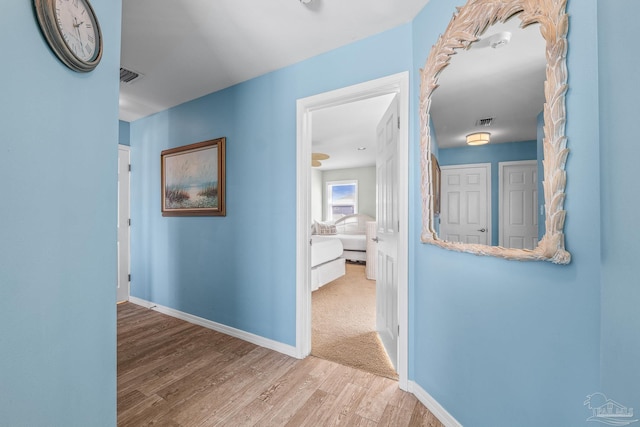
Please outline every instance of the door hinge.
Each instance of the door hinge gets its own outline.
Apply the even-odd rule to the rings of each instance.
[[[400,116],[398,116],[397,119],[397,126],[399,130],[400,128]]]
[[[131,282],[131,274],[128,274],[128,281]]]
[[[397,329],[397,334],[400,335],[400,328],[399,323]]]
[[[128,167],[128,171],[131,172],[132,168],[131,169],[131,164],[129,164]]]
[[[128,221],[128,225],[131,226],[131,220],[129,217]]]

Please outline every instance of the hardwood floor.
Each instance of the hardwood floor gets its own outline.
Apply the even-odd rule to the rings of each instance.
[[[118,305],[118,426],[168,426],[175,427],[218,426],[418,426],[441,427],[441,423],[411,394],[399,390],[396,381],[313,357],[299,360],[259,346],[128,303]]]

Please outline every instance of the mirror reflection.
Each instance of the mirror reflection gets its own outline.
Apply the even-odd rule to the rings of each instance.
[[[439,76],[438,87],[431,95],[430,119],[432,168],[436,182],[440,181],[439,198],[434,204],[434,228],[440,240],[534,250],[545,233],[544,199],[542,186],[543,172],[542,160],[544,131],[543,122],[546,41],[541,35],[539,23],[520,28],[521,20],[516,16],[505,22],[492,25],[467,49],[458,49]]]

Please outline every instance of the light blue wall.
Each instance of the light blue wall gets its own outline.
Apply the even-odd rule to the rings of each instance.
[[[132,171],[132,295],[287,344],[295,346],[296,166],[296,99],[409,70],[411,66],[411,26],[406,25],[375,36],[140,120],[131,123]],[[223,136],[227,138],[227,217],[163,218],[160,212],[160,152],[165,149]]]
[[[620,0],[612,1],[600,0],[598,10],[600,65],[600,125],[602,176],[602,200],[601,204],[602,220],[602,384],[601,391],[609,397],[628,407],[634,407],[636,420],[640,409],[640,265],[639,258],[640,227],[638,223],[638,212],[640,208],[640,186],[637,182],[640,148],[637,137],[640,64],[637,45],[628,42],[636,39],[637,18],[640,14],[640,3],[635,0]]]
[[[122,145],[130,146],[130,123],[125,121],[119,120],[119,141],[118,143]]]
[[[118,107],[121,5],[119,0],[93,0],[92,4],[99,18],[104,38],[104,57],[94,73],[80,74],[69,70],[51,52],[39,30],[31,1],[5,1],[0,8],[0,50],[4,64],[0,69],[0,179],[4,184],[0,206],[0,426],[114,426],[116,422],[116,317],[115,312]]]
[[[499,241],[499,163],[509,161],[534,160],[537,158],[537,141],[526,141],[522,142],[517,142],[485,145],[483,146],[439,149],[439,162],[441,167],[444,166],[480,163],[491,163],[491,188],[492,200],[491,204],[492,220],[492,245],[498,245]]]
[[[599,213],[597,208],[599,199],[597,32],[596,0],[570,0],[568,8],[570,20],[569,49],[570,90],[567,100],[567,133],[572,151],[567,166],[569,179],[567,190],[567,246],[574,258],[569,266],[559,266],[542,262],[516,262],[452,252],[419,243],[418,233],[411,233],[413,258],[410,268],[412,312],[410,377],[427,391],[464,425],[493,427],[584,426],[589,413],[582,404],[587,394],[592,393],[599,387],[600,271]],[[422,67],[431,47],[445,28],[455,9],[464,2],[452,0],[431,0],[414,21],[414,69]],[[414,155],[413,198],[419,199],[418,157]],[[419,229],[421,221],[420,213],[416,211],[411,217],[415,229]],[[415,73],[414,84],[420,83]]]

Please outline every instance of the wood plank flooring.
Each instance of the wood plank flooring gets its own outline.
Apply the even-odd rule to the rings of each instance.
[[[118,305],[118,427],[136,426],[201,427],[216,426],[417,426],[442,427],[441,423],[412,395],[399,389],[396,381],[314,357],[299,360],[211,330],[129,303]]]

